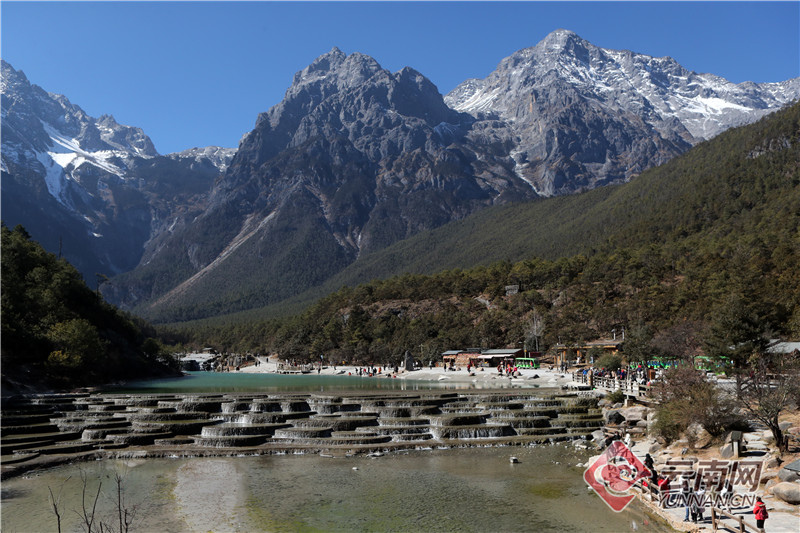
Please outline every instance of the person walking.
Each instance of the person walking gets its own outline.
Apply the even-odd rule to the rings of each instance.
[[[697,499],[697,518],[698,522],[704,522],[705,498],[705,491],[704,486],[701,485],[700,489],[696,491],[695,495]]]
[[[687,479],[684,478],[682,481],[680,491],[685,507],[685,515],[684,522],[688,522],[690,513],[690,497],[692,492]]]
[[[765,521],[769,516],[765,505],[760,496],[758,496],[753,510],[754,515],[756,520],[756,524],[760,531],[764,532],[764,527]]]

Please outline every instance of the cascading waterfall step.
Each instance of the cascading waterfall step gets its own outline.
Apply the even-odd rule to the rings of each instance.
[[[81,435],[81,440],[87,442],[106,440],[109,434],[123,434],[130,431],[130,427],[122,427],[124,428],[84,429]]]
[[[369,432],[381,435],[397,436],[404,435],[425,433],[429,433],[430,425],[400,425],[398,426],[380,426],[372,428],[368,428]],[[359,428],[360,430],[364,428]]]
[[[4,437],[13,435],[32,434],[52,433],[59,432],[59,428],[54,424],[49,422],[37,423],[28,425],[8,426],[2,428],[2,434]]]
[[[317,439],[319,438],[330,437],[333,431],[331,427],[290,427],[287,428],[276,430],[272,438],[277,439],[286,440],[292,442],[304,442],[312,438]]]
[[[564,434],[568,433],[568,428],[561,426],[548,426],[544,427],[519,427],[515,428],[516,432],[520,435],[551,435]]]
[[[21,441],[11,444],[3,443],[0,447],[0,451],[1,455],[14,454],[18,452],[49,446],[54,444],[63,438],[60,434],[51,438],[44,438],[36,440]]]
[[[93,450],[94,446],[91,444],[80,441],[69,441],[65,442],[58,442],[42,447],[32,448],[31,451],[44,455],[63,454],[70,454]]]
[[[340,417],[327,415],[329,416],[319,416],[312,418],[297,420],[294,422],[295,427],[311,428],[318,427],[316,428],[325,427],[330,428],[334,431],[352,431],[360,427],[367,427],[378,426],[377,417]]]
[[[29,461],[35,459],[41,455],[37,452],[31,452],[23,451],[25,452],[14,453],[9,455],[5,455],[0,456],[0,464],[5,465],[12,465]]]
[[[107,439],[114,443],[129,445],[152,445],[156,439],[161,439],[173,437],[173,434],[168,432],[154,432],[152,433],[138,433],[116,434],[108,435]]]
[[[467,440],[474,439],[489,439],[516,435],[518,433],[508,424],[481,424],[477,425],[434,426],[431,426],[430,431],[436,439],[463,439]]]
[[[596,399],[568,395],[546,397],[526,391],[492,392],[470,391],[466,392],[391,394],[191,394],[157,395],[93,394],[27,397],[6,401],[0,445],[9,465],[23,465],[35,457],[137,447],[136,454],[151,446],[166,448],[152,453],[167,453],[171,447],[178,453],[191,453],[191,449],[214,448],[221,454],[233,454],[246,448],[248,453],[302,453],[329,449],[347,453],[369,453],[418,447],[520,445],[584,438],[603,422]]]
[[[493,415],[490,420],[494,422],[498,422],[507,423],[517,430],[524,428],[547,428],[551,427],[551,419],[543,416],[505,416],[509,413],[507,413]]]
[[[223,420],[193,419],[187,420],[142,421],[136,420],[131,422],[131,428],[134,433],[141,433],[160,432],[171,433],[175,435],[191,435],[196,434],[210,424],[221,423]]]
[[[377,419],[380,426],[425,426],[430,425],[430,418],[420,417],[381,417]]]
[[[423,441],[430,440],[434,438],[430,431],[425,433],[416,433],[394,434],[392,436],[392,442],[406,442]]]
[[[45,424],[51,422],[52,412],[48,410],[47,412],[32,413],[28,414],[23,412],[18,412],[11,414],[2,413],[4,414],[0,420],[0,427],[2,427],[4,432],[6,427],[27,426],[37,424]]]
[[[104,417],[88,417],[84,418],[74,418],[54,419],[54,422],[62,432],[71,431],[81,432],[90,429],[113,429],[130,427],[130,422],[126,419],[122,418]]]

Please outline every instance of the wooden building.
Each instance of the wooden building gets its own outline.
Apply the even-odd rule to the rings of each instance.
[[[616,354],[622,351],[624,340],[610,339],[601,339],[579,344],[566,345],[558,343],[555,347],[556,355],[556,364],[561,365],[564,361],[570,364],[574,364],[577,359],[581,364],[589,362],[589,352],[595,349],[600,350],[601,354]]]
[[[449,368],[454,368],[465,367],[469,364],[474,366],[477,359],[480,355],[480,349],[476,348],[469,348],[465,350],[451,350],[443,353],[442,356],[445,366]]]
[[[481,350],[477,348],[469,348],[465,350],[452,350],[442,353],[442,357],[445,365],[449,368],[465,368],[468,364],[473,367],[495,367],[501,364],[514,364],[514,360],[519,357],[523,357],[523,349],[507,349]]]
[[[514,364],[514,360],[519,357],[522,357],[524,353],[522,349],[515,349],[495,349],[482,351],[478,359],[480,366],[491,367],[496,367],[501,364],[505,366],[507,364]]]

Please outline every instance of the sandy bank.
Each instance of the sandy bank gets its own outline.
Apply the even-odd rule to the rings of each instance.
[[[519,371],[519,375],[512,378],[499,374],[495,368],[474,369],[469,373],[464,369],[453,371],[445,371],[443,367],[424,368],[412,371],[387,372],[387,368],[377,367],[381,372],[370,379],[397,379],[423,381],[447,381],[453,383],[472,383],[479,384],[484,387],[495,385],[499,388],[506,388],[510,386],[521,387],[561,387],[573,381],[571,375],[543,368],[539,369],[523,369]],[[356,376],[358,372],[358,367],[352,366],[325,366],[320,371],[314,370],[311,374],[328,375],[349,375]],[[261,360],[258,365],[252,365],[240,368],[239,373],[278,373],[278,367],[276,363]]]

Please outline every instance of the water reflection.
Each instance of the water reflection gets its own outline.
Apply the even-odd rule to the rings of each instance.
[[[334,392],[368,390],[390,390],[413,391],[440,390],[458,390],[480,388],[478,383],[456,383],[444,381],[430,381],[376,377],[303,375],[288,375],[244,373],[189,372],[184,377],[154,380],[136,381],[117,386],[104,388],[103,392],[116,393],[214,393],[249,392]],[[484,385],[488,388],[499,388],[502,384],[494,382]]]
[[[613,513],[583,484],[581,469],[570,466],[586,459],[570,446],[548,446],[532,448],[498,448],[414,451],[378,457],[267,456],[242,458],[203,458],[164,460],[106,461],[64,466],[3,482],[2,531],[55,531],[55,517],[48,509],[48,486],[55,492],[63,486],[61,505],[66,522],[63,531],[81,531],[77,515],[70,510],[80,508],[81,485],[79,467],[89,476],[91,495],[101,479],[106,495],[101,500],[101,515],[113,517],[113,473],[124,471],[127,503],[138,512],[132,531],[182,532],[187,531],[358,531],[439,532],[594,531],[671,531],[640,507],[632,505],[622,513]],[[520,463],[510,464],[510,455],[518,456]]]

